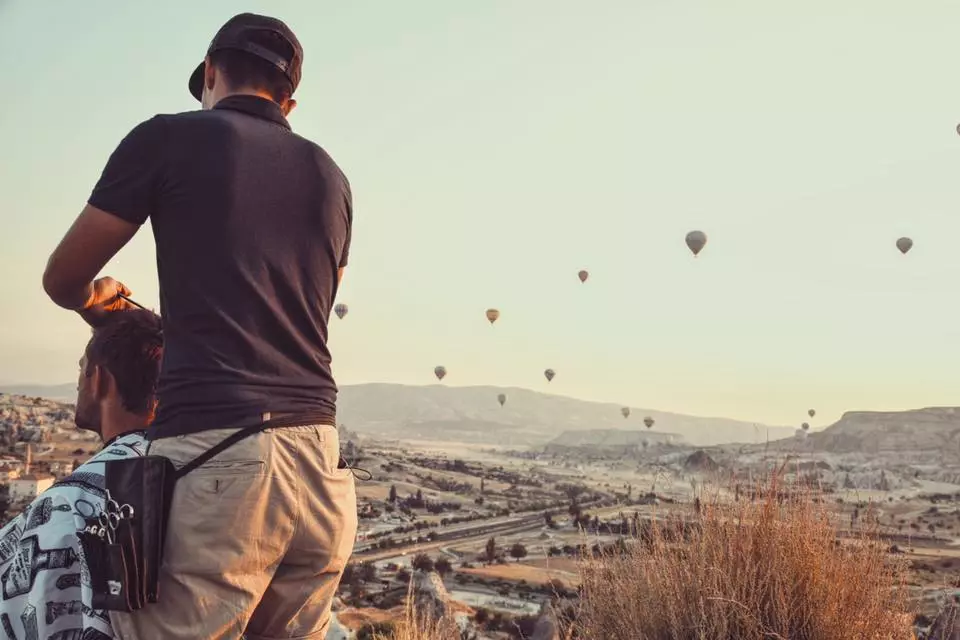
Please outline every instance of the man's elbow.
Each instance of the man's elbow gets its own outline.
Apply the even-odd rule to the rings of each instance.
[[[62,292],[62,286],[57,276],[48,263],[43,273],[42,280],[42,285],[45,292],[50,299],[55,303],[59,305],[63,297]]]
[[[67,309],[76,308],[76,304],[77,291],[55,267],[52,263],[48,263],[44,271],[42,278],[42,285],[45,292],[52,301],[59,306]]]

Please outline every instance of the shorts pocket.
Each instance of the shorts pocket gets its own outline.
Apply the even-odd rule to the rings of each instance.
[[[220,475],[261,475],[265,472],[266,464],[265,460],[244,460],[224,461],[212,460],[191,472],[187,475],[209,475],[213,474]]]
[[[264,549],[264,538],[269,542],[269,514],[271,480],[268,474],[249,472],[251,468],[256,469],[259,461],[245,461],[247,464],[233,464],[223,470],[200,468],[177,481],[170,514],[164,563],[168,570],[179,577],[192,575],[211,576],[214,583],[221,584],[225,576],[231,574],[244,575],[253,558],[259,558]]]
[[[339,441],[335,434],[323,433],[318,435],[318,456],[321,470],[327,475],[335,478],[344,477],[352,475],[353,471],[348,461],[341,451]]]
[[[185,478],[192,478],[190,485],[197,493],[212,495],[224,495],[230,493],[230,489],[239,482],[243,484],[259,477],[266,475],[266,462],[262,460],[220,461],[214,460],[189,473]]]

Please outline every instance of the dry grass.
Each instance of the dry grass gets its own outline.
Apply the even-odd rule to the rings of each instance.
[[[407,597],[403,613],[390,632],[383,634],[374,634],[374,640],[457,640],[461,638],[460,630],[452,616],[436,617],[429,608],[421,609],[416,606],[412,588]]]
[[[780,502],[775,479],[762,498],[732,504],[713,499],[685,522],[676,518],[650,527],[638,542],[619,555],[603,555],[586,560],[582,566],[583,596],[575,619],[564,634],[586,640],[851,640],[904,640],[913,637],[906,611],[905,566],[888,555],[869,530],[838,545],[836,528],[826,509],[801,492]]]

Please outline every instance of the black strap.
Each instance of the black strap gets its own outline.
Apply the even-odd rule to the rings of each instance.
[[[178,480],[184,476],[207,462],[223,451],[242,440],[265,430],[273,425],[268,421],[249,426],[235,432],[220,442],[181,467],[177,471],[174,478]]]

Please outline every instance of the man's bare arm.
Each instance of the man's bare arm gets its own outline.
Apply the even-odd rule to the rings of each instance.
[[[102,301],[93,299],[100,297],[94,286],[94,279],[100,271],[133,236],[139,227],[88,204],[83,210],[49,258],[43,276],[43,288],[54,303],[66,309],[79,310]],[[115,298],[118,291],[103,291],[99,294],[111,294]]]

